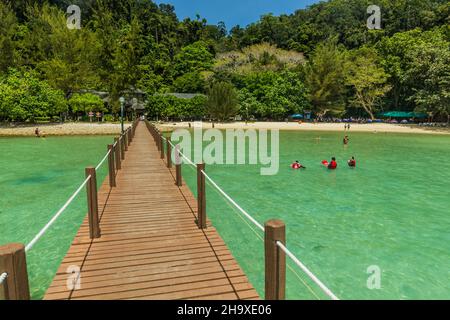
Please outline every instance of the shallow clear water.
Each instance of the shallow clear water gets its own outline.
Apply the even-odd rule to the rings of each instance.
[[[280,172],[274,176],[261,176],[257,165],[209,165],[206,170],[224,190],[261,223],[273,218],[283,219],[287,226],[287,246],[341,299],[450,299],[450,160],[450,136],[356,133],[350,133],[350,146],[342,146],[343,133],[281,132],[280,137]],[[264,295],[264,265],[262,233],[251,226],[210,186],[207,190],[207,213],[260,294]],[[327,297],[292,263],[287,272],[287,297],[291,299],[319,299]],[[381,289],[369,289],[367,283],[371,265],[381,269]],[[195,172],[184,164],[182,173],[195,194]],[[336,156],[339,166],[337,171],[328,171],[320,161]],[[297,159],[308,168],[301,171],[292,171],[288,165]],[[358,165],[356,169],[347,168],[346,161],[355,155]]]
[[[40,139],[34,138],[0,138],[0,244],[15,242],[27,244],[47,223],[85,179],[84,168],[91,165],[96,166],[106,153],[106,145],[112,142],[112,137],[104,136],[89,137],[52,137]],[[37,299],[42,298],[58,267],[69,247],[87,211],[86,204],[86,192],[84,189],[75,200],[41,239],[27,254],[27,259],[32,298]],[[102,182],[106,174],[106,168],[102,167],[98,174],[98,185]]]

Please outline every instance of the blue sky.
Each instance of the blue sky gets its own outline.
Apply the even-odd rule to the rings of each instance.
[[[276,15],[283,14],[289,14],[294,12],[298,9],[304,8],[309,5],[318,2],[318,0],[156,0],[155,3],[168,3],[174,5],[178,16],[180,20],[189,17],[194,18],[197,13],[202,17],[206,18],[210,24],[216,24],[220,21],[224,21],[228,30],[236,25],[245,26],[253,22],[257,21],[262,14],[271,13]]]

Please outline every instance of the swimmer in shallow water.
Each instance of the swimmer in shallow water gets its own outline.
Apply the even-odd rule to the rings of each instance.
[[[328,169],[333,170],[337,169],[337,164],[336,159],[334,156],[331,161],[328,165]]]
[[[291,166],[292,169],[306,169],[306,167],[304,167],[301,163],[300,165],[299,161],[295,161]]]
[[[353,167],[352,168],[356,167],[356,161],[354,157],[352,157],[349,161],[348,159],[348,163],[349,167]]]

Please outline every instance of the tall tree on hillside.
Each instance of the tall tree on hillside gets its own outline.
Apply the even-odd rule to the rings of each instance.
[[[315,50],[310,59],[305,66],[305,83],[309,91],[308,98],[313,107],[313,111],[322,116],[328,112],[337,113],[342,112],[344,108],[345,78],[345,54],[332,40],[319,45]]]
[[[450,123],[450,44],[448,41],[446,46],[430,46],[424,45],[419,47],[412,53],[410,57],[414,66],[407,72],[407,77],[414,80],[415,85],[414,89],[414,94],[409,98],[417,104],[417,111],[430,112],[433,117],[437,115],[445,116]]]
[[[363,47],[363,48],[355,50],[349,53],[349,58],[346,77],[346,84],[350,86],[354,92],[354,96],[351,101],[354,106],[363,108],[372,119],[374,119],[375,106],[380,99],[390,90],[390,86],[386,84],[388,77],[384,70],[379,63],[379,58],[376,52],[373,48]]]
[[[126,25],[121,29],[116,48],[114,54],[114,58],[112,64],[114,69],[112,75],[111,87],[110,89],[113,106],[117,109],[119,96],[125,91],[135,88],[142,75],[140,74],[141,69],[140,65],[143,54],[144,42],[139,21],[134,17],[130,24]]]
[[[15,57],[15,44],[13,39],[18,27],[17,21],[16,17],[11,9],[9,4],[6,4],[0,1],[0,67],[0,72],[5,72],[14,63]]]
[[[27,15],[28,19],[27,23],[28,31],[25,36],[23,42],[24,49],[22,52],[22,58],[28,66],[35,67],[39,70],[53,87],[60,89],[64,92],[67,98],[75,91],[80,89],[95,88],[99,82],[99,78],[94,67],[97,60],[97,55],[99,45],[94,33],[87,28],[78,29],[71,30],[67,28],[65,14],[56,7],[45,4],[42,6],[35,5],[28,8]]]
[[[227,121],[232,117],[236,115],[239,109],[238,104],[237,93],[233,85],[229,83],[223,82],[217,82],[212,85],[208,91],[207,110],[210,116],[220,121]]]

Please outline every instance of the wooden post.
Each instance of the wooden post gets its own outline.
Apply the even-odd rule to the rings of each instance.
[[[179,145],[176,145],[175,152],[175,156],[176,174],[176,185],[179,187],[183,186],[182,185],[182,163],[180,156],[179,149]]]
[[[285,225],[283,221],[279,220],[271,220],[265,223],[265,300],[285,300],[286,272],[286,254],[277,246],[276,242],[279,241],[285,245]]]
[[[132,130],[131,127],[128,131],[128,145],[130,145],[132,141],[132,132],[131,134]]]
[[[125,158],[125,150],[124,143],[125,145],[124,139],[124,135],[121,135],[120,140],[120,145],[121,149],[120,147],[121,153],[121,160],[124,160]]]
[[[172,168],[172,147],[170,143],[171,142],[170,137],[167,137],[166,139],[167,155],[166,153],[167,159],[167,168]]]
[[[201,230],[206,228],[206,192],[205,177],[203,173],[201,172],[205,170],[205,164],[203,163],[201,164],[197,164],[197,196],[198,210],[197,219],[198,226]]]
[[[97,187],[96,170],[92,167],[85,168],[86,178],[90,175],[91,177],[86,187],[87,193],[88,213],[89,227],[90,237],[91,239],[100,238],[101,234],[99,226],[98,208]]]
[[[124,133],[123,137],[124,143],[125,152],[126,151],[128,151],[128,141],[129,143],[128,135],[128,131],[127,129]]]
[[[3,285],[5,289],[4,292],[4,300],[30,300],[30,296],[25,249],[24,244],[15,243],[0,246],[0,274],[6,272],[8,275]]]
[[[158,149],[158,151],[161,151],[162,145],[162,141],[161,136],[158,132],[154,137],[154,139]]]
[[[161,134],[160,138],[160,142],[161,146],[160,151],[160,158],[163,159],[164,159],[164,148],[163,137]]]
[[[119,138],[114,138],[116,145],[114,148],[115,154],[114,153],[115,163],[117,170],[119,170],[121,169],[121,165],[120,144]]]
[[[108,147],[109,154],[108,158],[109,172],[109,178],[110,186],[111,188],[116,187],[115,173],[114,154],[114,149],[112,144],[109,144]]]

